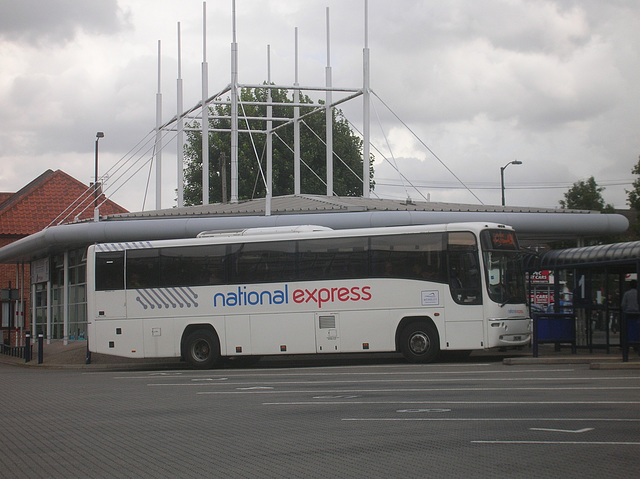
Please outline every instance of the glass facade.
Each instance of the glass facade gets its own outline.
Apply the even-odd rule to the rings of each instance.
[[[68,340],[86,339],[87,321],[86,278],[86,249],[81,249],[69,252],[69,297],[68,301],[69,307],[69,321]]]
[[[66,270],[67,283],[65,286],[65,254],[59,254],[51,257],[49,267],[50,274],[46,277],[38,277],[34,284],[35,294],[33,298],[33,308],[35,319],[35,334],[43,334],[46,339],[57,339],[82,340],[86,338],[87,320],[86,289],[86,249],[68,251]],[[67,306],[67,315],[65,315],[65,288],[68,293]],[[47,301],[49,286],[50,288],[50,305]],[[50,316],[46,313],[50,310]]]
[[[33,298],[33,311],[35,315],[35,328],[34,332],[36,336],[41,333],[46,336],[47,324],[47,283],[35,283],[35,295]]]

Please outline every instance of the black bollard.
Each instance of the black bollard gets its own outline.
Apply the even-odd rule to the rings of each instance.
[[[89,349],[89,340],[87,336],[86,354],[85,364],[88,365],[92,364],[91,363],[91,352]]]
[[[38,337],[38,364],[42,364],[43,362],[43,334],[39,332]]]
[[[31,335],[28,331],[25,335],[24,358],[26,363],[30,362],[31,358]]]

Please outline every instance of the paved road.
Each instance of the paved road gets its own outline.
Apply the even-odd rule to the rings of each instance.
[[[392,361],[384,364],[349,364],[345,366],[247,369],[104,372],[19,368],[0,364],[0,465],[2,478],[134,477],[139,478],[178,477],[326,477],[349,478],[385,477],[554,478],[560,477],[603,478],[637,477],[640,470],[640,370],[589,370],[587,365],[506,366],[498,362],[450,363],[411,365]]]

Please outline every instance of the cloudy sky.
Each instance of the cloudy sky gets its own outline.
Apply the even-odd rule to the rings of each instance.
[[[636,0],[424,0],[369,0],[369,45],[371,53],[371,87],[374,92],[371,126],[377,185],[374,195],[389,198],[493,204],[501,204],[500,167],[516,159],[523,165],[510,165],[505,174],[507,205],[554,207],[573,183],[594,176],[606,202],[623,209],[640,151],[640,3]],[[138,173],[125,184],[122,172],[110,173],[112,198],[130,210],[153,209],[156,191],[151,187],[145,197],[146,182],[155,183],[144,141],[155,126],[158,40],[161,40],[163,110],[165,122],[176,114],[177,22],[181,23],[185,109],[196,104],[201,98],[202,0],[22,0],[18,2],[2,1],[0,12],[0,191],[16,191],[47,169],[61,169],[87,184],[93,180],[95,135],[100,130],[106,135],[100,142],[100,172],[111,171],[128,159]],[[334,86],[361,87],[364,34],[364,0],[236,0],[240,83],[260,83],[266,79],[266,49],[271,48],[271,81],[288,86],[294,83],[294,29],[298,27],[300,85],[324,85],[326,58],[326,7],[330,7],[331,59]],[[207,2],[207,53],[210,95],[230,82],[231,0]],[[162,207],[175,206],[176,170],[176,144],[167,140],[163,155]],[[359,97],[341,107],[356,127],[362,127],[362,102]],[[420,191],[401,181],[392,164]]]

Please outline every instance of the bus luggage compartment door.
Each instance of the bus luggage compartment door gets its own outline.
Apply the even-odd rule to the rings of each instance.
[[[124,290],[109,290],[107,291],[96,291],[94,295],[94,300],[93,311],[89,312],[90,317],[97,319],[124,319],[127,317],[126,298],[126,294]]]
[[[316,351],[319,353],[323,353],[340,352],[339,322],[339,315],[336,313],[315,313],[316,337]]]

